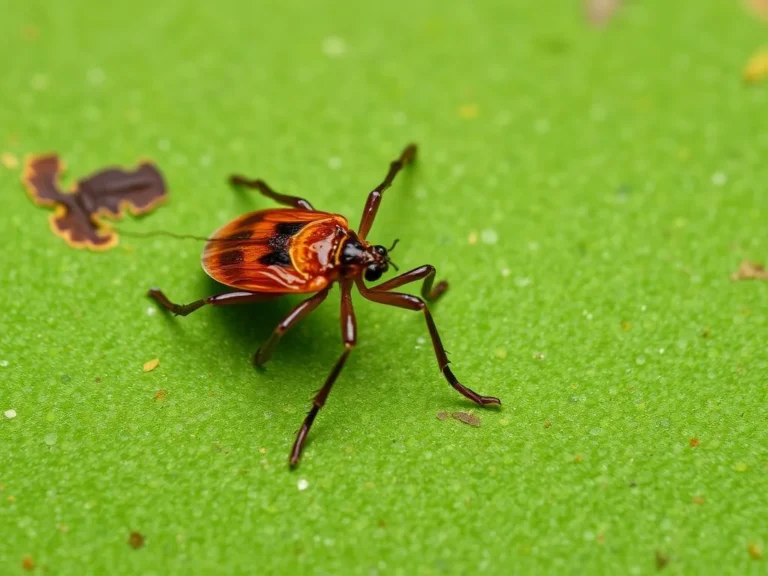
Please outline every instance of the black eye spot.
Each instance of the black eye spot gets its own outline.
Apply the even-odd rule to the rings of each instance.
[[[365,279],[370,282],[376,281],[381,277],[382,271],[379,267],[375,266],[369,266],[366,270],[365,275]]]
[[[375,252],[381,256],[385,256],[387,255],[387,251],[385,247],[380,245],[377,245],[373,248]]]

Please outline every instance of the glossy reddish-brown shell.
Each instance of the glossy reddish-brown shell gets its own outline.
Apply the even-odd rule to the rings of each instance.
[[[316,292],[324,288],[337,277],[335,262],[341,242],[348,234],[348,222],[343,216],[322,212],[297,209],[273,209],[248,213],[230,222],[215,232],[205,246],[202,255],[202,265],[207,274],[220,283],[239,289],[256,292],[289,293],[305,293]]]

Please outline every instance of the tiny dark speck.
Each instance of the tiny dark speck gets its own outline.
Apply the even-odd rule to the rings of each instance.
[[[219,256],[219,261],[222,266],[237,264],[244,262],[244,253],[240,250],[232,250],[230,251],[224,252]]]

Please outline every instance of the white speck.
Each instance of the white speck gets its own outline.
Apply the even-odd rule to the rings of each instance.
[[[593,318],[593,317],[592,313],[591,313],[586,310],[584,310],[583,313],[584,317],[588,320],[592,320]]]
[[[712,184],[716,186],[723,186],[727,181],[727,177],[725,173],[718,171],[712,175],[711,180]]]
[[[347,47],[346,41],[342,38],[338,36],[327,36],[322,43],[322,50],[325,55],[329,57],[339,57],[345,54]]]
[[[9,361],[7,360],[0,360],[0,367],[6,367],[9,365]]]
[[[103,84],[105,78],[105,74],[101,68],[96,67],[91,69],[87,73],[87,81],[92,85],[99,85]]]
[[[46,75],[38,73],[33,76],[30,82],[31,87],[36,90],[46,90],[49,84],[48,78]]]
[[[518,277],[515,279],[515,283],[517,286],[522,288],[528,286],[532,283],[532,279],[525,277]]]
[[[154,316],[156,313],[156,308],[151,306],[146,309],[146,314],[149,316]]]
[[[341,158],[334,156],[335,157],[330,157],[328,160],[328,164],[329,168],[335,170],[339,169],[342,165],[342,162]]]
[[[165,139],[162,139],[158,141],[157,145],[158,149],[162,150],[163,151],[168,151],[170,148],[170,144],[169,140]]]
[[[498,236],[497,232],[493,229],[488,228],[481,231],[481,239],[483,243],[491,245],[498,243]]]
[[[12,419],[16,417],[17,413],[15,409],[9,409],[4,412],[4,416],[9,419]]]
[[[423,337],[418,337],[417,340],[416,340],[419,345],[422,345],[426,343],[426,339]]]
[[[57,434],[53,433],[49,433],[51,434],[47,434],[44,438],[44,442],[49,446],[52,446],[56,444],[57,440]]]
[[[532,241],[528,243],[528,249],[533,252],[538,251],[539,247],[539,244],[537,243],[538,242]]]
[[[647,310],[647,306],[642,304],[640,308],[642,312],[645,312]]]
[[[307,489],[309,486],[309,482],[305,479],[301,478],[303,479],[299,479],[297,483],[297,487],[299,491],[303,491]]]
[[[511,271],[510,269],[505,267],[501,269],[501,273],[502,277],[509,277],[511,273]]]
[[[663,348],[659,348],[658,353],[662,355],[665,353],[665,349]]]
[[[641,356],[641,357],[636,358],[636,364],[641,365],[643,365],[645,362],[646,361],[644,357]]]

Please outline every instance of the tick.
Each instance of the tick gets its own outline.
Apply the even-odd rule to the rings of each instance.
[[[435,302],[449,288],[446,281],[433,285],[436,269],[431,265],[423,265],[374,286],[367,286],[365,282],[376,282],[393,266],[389,254],[393,247],[372,244],[366,239],[376,216],[384,192],[403,168],[415,159],[417,148],[412,144],[405,148],[399,158],[392,162],[384,179],[368,196],[357,232],[351,230],[345,217],[316,210],[307,200],[274,192],[262,179],[252,180],[238,175],[230,176],[230,184],[255,189],[287,208],[261,210],[245,214],[216,231],[207,241],[202,254],[202,267],[214,280],[237,290],[218,294],[183,305],[173,303],[158,289],[151,289],[148,294],[162,306],[176,315],[185,316],[206,305],[221,306],[270,300],[289,294],[313,294],[292,309],[253,356],[255,366],[263,366],[270,358],[283,335],[314,310],[326,299],[333,284],[339,282],[341,291],[341,329],[344,349],[322,387],[313,398],[312,406],[298,432],[290,454],[290,466],[298,465],[307,435],[319,411],[324,405],[357,340],[357,326],[351,296],[354,285],[365,299],[378,303],[423,313],[440,370],[450,385],[467,398],[480,405],[501,405],[499,398],[480,395],[459,382],[449,367],[449,360],[426,302]],[[402,286],[422,280],[421,298],[394,290]]]

